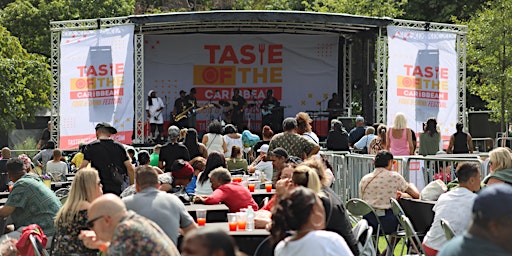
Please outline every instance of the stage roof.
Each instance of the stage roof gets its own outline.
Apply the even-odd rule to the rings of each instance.
[[[194,33],[212,33],[219,32],[224,33],[228,32],[245,33],[286,33],[309,34],[354,34],[371,30],[375,30],[380,27],[385,27],[394,21],[390,18],[380,18],[342,14],[289,11],[210,11],[208,12],[181,12],[160,14],[142,15],[136,15],[127,17],[132,23],[136,24],[138,30],[146,34],[171,34]]]

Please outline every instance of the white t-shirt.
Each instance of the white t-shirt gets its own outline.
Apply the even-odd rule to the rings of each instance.
[[[146,110],[149,110],[151,117],[150,116],[149,121],[150,123],[159,124],[163,124],[163,112],[162,114],[163,109],[162,110],[157,112],[157,111],[159,108],[164,108],[164,106],[163,102],[160,98],[156,97],[155,98],[151,98],[153,104],[150,107],[149,102],[146,102]],[[156,118],[154,117],[157,116]]]
[[[473,203],[477,195],[465,188],[460,187],[441,195],[433,208],[435,213],[434,220],[430,229],[427,233],[423,241],[428,247],[436,250],[440,250],[446,242],[445,234],[439,220],[444,219],[448,221],[450,225],[454,230],[456,235],[461,235],[467,228],[471,220]]]
[[[219,134],[209,133],[208,133],[204,135],[207,136],[208,140],[205,145],[207,149],[208,154],[210,154],[212,152],[216,151],[222,154],[224,154],[223,143],[223,136]]]
[[[46,164],[46,172],[51,174],[54,178],[60,181],[61,176],[67,174],[68,169],[67,164],[61,161],[59,162],[55,162],[52,160],[53,161],[48,161]]]
[[[322,230],[317,230],[310,232],[300,239],[295,241],[289,241],[289,237],[278,243],[274,251],[276,256],[299,256],[303,255],[306,256],[314,255],[331,256],[338,256],[353,255],[345,240],[338,234],[333,232]]]
[[[265,174],[265,178],[268,180],[272,180],[273,176],[273,168],[272,161],[261,161],[257,164],[256,164],[255,168]]]
[[[224,156],[227,158],[231,157],[232,146],[237,146],[242,150],[244,149],[243,146],[241,135],[240,138],[232,138],[227,135],[224,135],[224,139],[226,142],[227,148],[227,152],[224,153]]]
[[[204,172],[200,172],[197,177],[196,182],[195,194],[198,195],[210,195],[214,192],[213,191],[211,187],[211,183],[209,179],[208,179],[202,184],[199,183],[199,180],[201,176]]]
[[[319,139],[317,135],[313,132],[305,132],[302,136],[307,139],[313,142],[318,145],[319,145]]]

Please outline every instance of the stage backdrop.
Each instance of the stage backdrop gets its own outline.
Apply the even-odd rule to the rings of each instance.
[[[296,35],[285,34],[223,35],[192,34],[190,35],[146,35],[144,52],[145,58],[145,92],[155,90],[158,96],[162,98],[166,106],[164,119],[170,120],[175,100],[179,95],[180,89],[188,93],[191,87],[197,88],[197,99],[200,106],[211,102],[218,104],[220,100],[231,101],[233,88],[239,88],[242,95],[251,106],[245,113],[245,120],[253,131],[260,131],[261,117],[259,106],[265,96],[266,90],[272,89],[276,98],[285,106],[284,117],[294,116],[298,111],[327,109],[326,99],[337,90],[338,66],[338,36]],[[225,113],[230,109],[226,107],[214,108],[200,112],[197,118],[199,131],[204,131],[209,120],[216,119],[225,119]],[[327,130],[327,124],[322,128]]]
[[[100,122],[110,122],[118,131],[114,139],[126,144],[131,144],[131,138],[133,130],[133,86],[134,82],[133,75],[133,24],[106,29],[94,30],[63,31],[60,46],[61,60],[60,82],[61,86],[60,95],[60,148],[65,149],[77,148],[79,143],[95,140],[95,125]]]
[[[457,121],[457,86],[457,55],[455,46],[456,34],[451,33],[411,30],[392,26],[388,26],[387,30],[389,51],[388,74],[387,122],[389,126],[393,125],[394,116],[398,112],[402,112],[407,116],[408,126],[416,132],[423,132],[422,123],[426,122],[429,117],[435,117],[439,125],[443,140],[449,140],[449,136],[454,132]]]

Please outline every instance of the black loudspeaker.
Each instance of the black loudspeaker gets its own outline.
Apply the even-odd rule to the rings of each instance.
[[[355,127],[355,121],[356,117],[338,117],[337,119],[343,123],[343,126],[347,132],[351,130],[351,129]]]

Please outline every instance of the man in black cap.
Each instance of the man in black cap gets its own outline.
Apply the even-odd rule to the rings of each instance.
[[[480,255],[512,255],[512,245],[511,241],[512,235],[512,186],[509,184],[493,184],[482,190],[475,199],[472,210],[472,221],[467,231],[462,236],[457,236],[446,243],[438,255],[443,256]]]
[[[98,170],[104,193],[112,193],[118,195],[127,187],[134,176],[134,168],[131,163],[126,151],[122,144],[114,141],[110,138],[112,134],[116,134],[117,130],[108,123],[103,122],[96,125],[95,129],[97,139],[86,146],[84,150],[84,159],[81,164],[80,169],[86,167],[90,162],[92,167]],[[114,177],[115,173],[113,171],[114,166],[124,178],[123,184],[120,184]]]
[[[188,110],[189,106],[187,100],[186,93],[183,89],[178,93],[180,94],[180,98],[176,99],[175,102],[173,111],[172,115],[174,120],[171,120],[171,123],[176,122],[174,124],[178,126],[180,129],[188,126]]]
[[[273,91],[271,90],[267,90],[266,95],[266,97],[262,102],[260,106],[262,115],[262,127],[266,125],[268,125],[274,130],[281,130],[277,128],[279,121],[275,119],[277,113],[273,112],[279,109],[280,109],[280,102],[274,97],[273,96]]]

